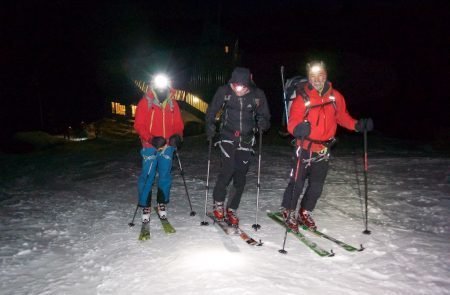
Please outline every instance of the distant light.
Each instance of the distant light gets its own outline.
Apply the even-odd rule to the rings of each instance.
[[[194,96],[193,99],[193,103],[195,103],[195,104],[199,102],[199,99],[198,98]]]
[[[229,46],[225,46],[225,53],[229,53]]]
[[[157,88],[162,89],[168,88],[170,86],[170,82],[169,78],[165,75],[161,74],[159,74],[154,77],[152,82],[153,86],[153,87]]]

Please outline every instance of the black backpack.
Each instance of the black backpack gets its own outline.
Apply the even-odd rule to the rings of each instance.
[[[294,76],[286,81],[285,83],[285,87],[286,103],[289,104],[294,98],[292,96],[296,90],[299,83],[304,83],[308,82],[308,79],[302,76]]]
[[[287,108],[287,112],[291,111],[290,110],[291,102],[295,99],[294,92],[297,96],[299,94],[302,96],[304,103],[306,107],[305,118],[306,118],[308,114],[311,107],[309,95],[303,89],[304,84],[308,82],[307,78],[300,76],[294,76],[286,81],[285,86],[285,93]],[[336,110],[335,98],[332,91],[331,93],[330,98],[332,105]],[[315,107],[320,106],[316,105]],[[300,93],[296,93],[299,91]]]

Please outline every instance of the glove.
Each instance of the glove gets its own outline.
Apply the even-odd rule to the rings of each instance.
[[[355,130],[358,132],[364,132],[365,130],[369,132],[373,130],[374,128],[374,126],[372,118],[362,118],[356,122],[355,126]]]
[[[166,139],[162,137],[158,136],[159,137],[154,137],[151,142],[151,143],[157,150],[163,147],[166,143]]]
[[[294,129],[293,133],[294,137],[299,138],[303,138],[308,136],[311,132],[311,127],[309,122],[308,121],[304,121],[296,126]]]
[[[259,117],[257,121],[257,126],[259,130],[264,131],[268,130],[270,127],[270,122],[266,119],[263,117]]]
[[[180,148],[182,141],[182,139],[180,135],[176,134],[172,135],[169,139],[169,145],[174,147],[178,149]]]
[[[208,140],[212,139],[215,136],[216,132],[216,126],[213,124],[207,124],[206,127],[206,133]]]

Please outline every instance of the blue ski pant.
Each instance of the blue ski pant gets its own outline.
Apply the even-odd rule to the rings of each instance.
[[[156,177],[156,173],[158,173],[158,180],[157,203],[169,203],[170,199],[170,191],[172,183],[172,177],[171,172],[174,147],[170,146],[166,146],[165,148],[159,151],[152,147],[150,148],[144,148],[141,150],[142,162],[142,170],[138,180],[138,205],[142,207],[147,207],[151,206],[151,193],[153,184]]]

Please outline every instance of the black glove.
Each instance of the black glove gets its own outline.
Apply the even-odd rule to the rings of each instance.
[[[159,137],[153,137],[152,141],[151,142],[152,145],[157,149],[159,149],[163,147],[166,143],[166,139],[162,137],[158,136]]]
[[[207,124],[206,127],[206,133],[208,140],[213,138],[215,136],[216,132],[216,126],[213,124]]]
[[[169,139],[169,145],[177,148],[178,149],[180,148],[182,141],[181,136],[177,134],[172,135]]]
[[[259,130],[264,131],[268,130],[270,127],[270,122],[266,119],[263,117],[259,117],[257,121],[257,126]]]
[[[358,120],[355,125],[355,130],[358,132],[364,132],[364,130],[368,131],[369,132],[373,130],[374,128],[374,124],[372,118],[363,118],[359,120]]]
[[[293,133],[294,137],[299,138],[303,138],[308,136],[311,132],[311,127],[309,122],[308,121],[304,121],[296,126],[294,129]]]

